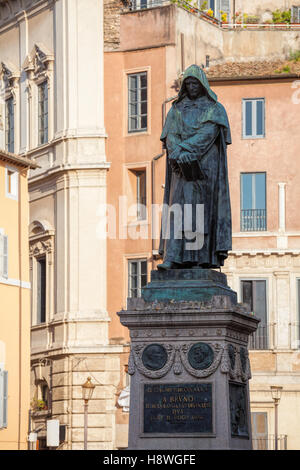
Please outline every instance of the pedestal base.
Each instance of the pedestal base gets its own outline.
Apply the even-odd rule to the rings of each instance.
[[[151,281],[143,290],[142,297],[146,302],[163,301],[161,302],[178,301],[209,301],[214,296],[228,296],[234,305],[237,301],[237,293],[228,287],[227,282],[226,275],[217,271],[206,269],[194,268],[196,269],[175,269],[164,271],[155,270],[151,272]]]
[[[129,328],[131,339],[131,351],[129,363],[129,372],[131,376],[129,440],[129,449],[164,449],[168,450],[207,449],[252,449],[248,381],[250,377],[250,367],[247,347],[249,334],[255,331],[259,321],[234,302],[231,295],[213,295],[206,301],[186,300],[187,296],[182,286],[183,300],[144,301],[149,298],[147,292],[155,297],[153,281],[157,282],[156,274],[152,275],[152,282],[142,291],[145,298],[135,299],[128,299],[128,310],[119,312],[121,323]]]

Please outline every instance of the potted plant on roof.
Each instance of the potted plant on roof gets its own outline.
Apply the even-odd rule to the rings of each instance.
[[[46,410],[48,409],[47,405],[45,401],[40,399],[34,398],[31,403],[31,404],[33,411],[41,411]]]
[[[277,9],[272,12],[272,14],[273,24],[285,26],[285,29],[291,22],[291,10],[283,10]]]

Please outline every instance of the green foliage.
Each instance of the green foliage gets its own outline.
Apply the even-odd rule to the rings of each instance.
[[[47,408],[46,405],[46,404],[43,400],[34,398],[31,403],[33,410],[42,410]]]
[[[244,14],[244,23],[249,24],[258,24],[260,22],[260,18],[258,16],[254,15],[250,15]]]
[[[273,22],[274,23],[276,24],[281,23],[287,23],[287,24],[291,23],[291,10],[283,10],[276,9],[276,10],[272,12]]]
[[[300,61],[300,50],[293,52],[290,53],[290,60],[295,61],[293,62],[297,62]]]
[[[275,70],[274,73],[278,74],[287,73],[291,73],[291,69],[289,65],[286,65],[284,66],[280,69]]]

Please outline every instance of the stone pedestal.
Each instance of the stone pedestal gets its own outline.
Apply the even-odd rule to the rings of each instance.
[[[131,351],[128,370],[131,375],[129,441],[129,449],[178,449],[182,450],[209,449],[252,449],[248,381],[251,376],[247,345],[249,335],[255,331],[259,320],[250,314],[240,305],[236,304],[236,295],[226,284],[226,276],[216,271],[193,269],[191,270],[153,271],[150,283],[143,289],[142,298],[128,300],[128,310],[119,312],[121,323],[129,328],[131,339]]]

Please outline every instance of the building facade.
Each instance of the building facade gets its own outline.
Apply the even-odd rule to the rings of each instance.
[[[255,448],[274,449],[275,419],[275,407],[270,386],[283,386],[278,412],[279,420],[279,446],[297,450],[300,446],[296,411],[300,400],[298,279],[299,273],[299,229],[296,218],[292,215],[298,196],[298,175],[296,157],[299,144],[297,136],[299,109],[299,65],[289,60],[291,50],[300,50],[296,30],[292,29],[284,39],[283,31],[252,30],[234,31],[223,30],[211,23],[173,5],[134,11],[123,11],[115,20],[120,29],[106,30],[110,40],[106,42],[105,65],[105,112],[107,134],[107,158],[112,163],[108,175],[108,202],[115,211],[116,223],[108,238],[108,251],[114,254],[115,264],[108,264],[108,309],[111,319],[111,339],[128,338],[127,333],[120,325],[115,312],[126,305],[126,298],[139,296],[158,260],[159,223],[152,204],[162,204],[165,166],[165,155],[159,140],[163,122],[172,100],[177,94],[181,72],[192,63],[207,65],[217,64],[206,68],[212,87],[227,110],[232,131],[233,145],[229,147],[228,159],[233,221],[233,249],[223,269],[230,285],[238,294],[239,301],[244,303],[261,318],[259,330],[250,342],[252,371],[251,402],[253,436]],[[287,36],[295,48],[287,50]],[[116,101],[115,96],[122,96],[122,100]]]
[[[96,386],[89,408],[88,449],[121,449],[127,447],[129,378],[127,372],[129,345],[128,332],[121,326],[116,312],[125,307],[127,296],[139,296],[158,260],[159,216],[154,227],[151,206],[162,202],[165,165],[165,155],[159,139],[163,122],[172,100],[176,96],[182,71],[192,63],[207,66],[232,61],[285,60],[289,52],[300,50],[298,29],[273,31],[248,29],[232,30],[176,6],[164,4],[155,8],[130,9],[126,0],[24,0],[21,4],[13,0],[0,1],[1,122],[0,131],[1,147],[24,158],[36,160],[39,168],[29,174],[30,215],[29,230],[31,289],[31,385],[30,430],[38,432],[38,448],[46,448],[46,421],[51,418],[58,419],[67,431],[59,449],[82,449],[84,436],[84,411],[81,387],[89,375]],[[293,194],[295,141],[287,157],[283,146],[276,145],[272,132],[290,139],[290,118],[280,107],[287,90],[294,85],[295,77],[278,78],[270,81],[218,81],[224,71],[211,76],[212,84],[229,113],[234,142],[229,155],[234,215],[234,246],[225,269],[232,287],[239,292],[240,299],[255,308],[257,304],[255,294],[260,286],[260,299],[266,297],[265,310],[261,307],[262,329],[269,342],[252,354],[253,384],[253,411],[269,426],[264,428],[263,436],[272,434],[274,407],[270,398],[269,385],[284,383],[280,412],[293,409],[298,400],[297,351],[291,338],[297,342],[297,327],[276,328],[278,320],[297,323],[297,298],[293,286],[297,280],[297,226],[284,210]],[[255,195],[263,180],[266,188],[265,207],[258,207]],[[277,147],[281,149],[285,163],[276,171],[271,157]],[[241,208],[237,182],[242,181],[243,188],[254,188],[250,196],[246,191]],[[279,430],[288,436],[288,445],[298,447],[294,431]],[[242,113],[260,116],[242,128]],[[266,134],[254,135],[252,130],[261,131],[263,121]],[[284,134],[276,127],[285,118]],[[280,120],[274,116],[279,101]],[[241,155],[249,155],[248,160],[240,161]],[[277,297],[267,297],[271,289]],[[280,206],[280,225],[276,222]],[[261,164],[267,153],[269,160]]]
[[[30,289],[29,269],[28,234],[28,219],[29,215],[27,173],[29,169],[36,166],[28,159],[18,157],[10,153],[0,151],[0,297],[1,301],[0,312],[0,450],[22,450],[27,449],[27,440],[30,399]]]
[[[229,151],[229,173],[233,222],[233,248],[223,270],[227,275],[229,284],[238,294],[239,301],[246,304],[261,320],[259,327],[249,344],[252,373],[250,392],[254,447],[265,449],[274,449],[275,420],[275,408],[270,386],[282,387],[280,403],[278,409],[278,427],[281,448],[299,449],[300,445],[298,430],[300,390],[299,319],[300,229],[295,213],[299,198],[298,181],[300,177],[297,160],[299,142],[296,130],[299,122],[299,100],[295,100],[295,83],[297,76],[277,76],[267,79],[263,76],[248,78],[242,76],[225,80],[220,77],[214,81],[212,67],[210,83],[228,112],[232,128],[232,145]]]
[[[106,274],[107,254],[106,241],[98,234],[102,205],[106,203],[106,179],[109,165],[106,161],[103,88],[103,3],[96,0],[31,0],[20,2],[0,1],[0,61],[2,65],[2,123],[0,135],[2,146],[13,150],[17,154],[36,161],[40,167],[29,175],[30,211],[29,232],[32,297],[31,350],[31,431],[38,431],[38,448],[46,447],[46,420],[54,417],[67,427],[65,438],[59,447],[63,449],[83,449],[84,429],[84,404],[80,387],[90,375],[96,388],[89,406],[89,449],[116,448],[115,435],[116,395],[124,385],[121,366],[123,347],[109,342],[109,319],[106,303],[107,292]],[[6,76],[13,82],[14,90],[13,102],[9,102]]]

